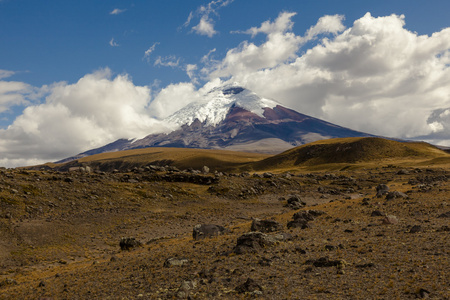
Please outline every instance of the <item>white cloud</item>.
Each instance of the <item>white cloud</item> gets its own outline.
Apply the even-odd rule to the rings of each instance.
[[[186,105],[193,101],[197,100],[200,96],[193,83],[179,83],[177,84],[171,84],[160,91],[150,104],[149,109],[154,117],[159,118],[165,118],[182,108]]]
[[[117,8],[113,9],[110,13],[112,15],[117,15],[122,13],[126,11],[126,9],[122,9]]]
[[[163,123],[150,116],[148,109],[150,101],[150,89],[145,86],[135,86],[126,75],[119,75],[112,79],[110,69],[106,69],[86,75],[75,84],[59,83],[51,87],[44,103],[27,107],[19,117],[7,128],[0,131],[0,149],[3,164],[9,166],[19,162],[26,164],[25,158],[31,163],[60,159],[90,149],[101,146],[120,138],[129,138],[142,137],[153,132],[168,131]]]
[[[197,78],[196,77],[195,72],[198,68],[197,65],[193,64],[187,64],[186,67],[186,72],[188,76],[193,84],[197,84],[199,83]]]
[[[253,27],[247,30],[243,31],[235,31],[232,33],[240,33],[249,34],[253,37],[260,33],[263,33],[269,35],[271,34],[284,33],[287,31],[292,30],[294,23],[290,20],[298,13],[292,12],[281,12],[277,18],[274,22],[268,21],[263,22],[260,27]]]
[[[320,18],[315,26],[313,26],[307,31],[306,35],[306,39],[309,40],[316,37],[318,35],[324,33],[331,33],[336,34],[345,30],[345,26],[342,23],[345,18],[341,15],[327,15]]]
[[[0,69],[0,79],[6,78],[10,77],[16,73],[14,71],[4,70]]]
[[[212,37],[217,33],[214,29],[214,25],[212,21],[208,16],[204,15],[200,20],[199,24],[193,27],[192,28],[193,31],[200,35],[205,35],[211,38]]]
[[[274,22],[264,22],[260,28],[252,28],[244,32],[254,35],[258,33],[263,32],[267,34],[267,39],[262,45],[258,46],[245,40],[238,48],[232,49],[228,51],[225,58],[218,64],[214,68],[211,73],[211,77],[224,77],[231,76],[235,74],[246,74],[267,68],[273,68],[279,64],[296,57],[296,54],[303,40],[302,38],[289,31],[293,27],[290,19],[295,13],[282,12]]]
[[[160,44],[159,42],[156,42],[146,50],[144,54],[144,58],[149,62],[151,53],[155,50],[156,46]]]
[[[13,106],[26,105],[38,98],[38,92],[35,88],[28,84],[22,82],[14,81],[8,81],[0,80],[0,113],[7,111]],[[0,70],[0,78],[6,78],[16,73],[12,71]]]
[[[229,50],[225,58],[209,70],[210,78],[223,77],[240,83],[265,97],[273,98],[301,112],[359,130],[381,135],[409,138],[441,132],[442,141],[444,134],[450,142],[450,122],[445,118],[429,118],[434,110],[450,107],[450,27],[428,36],[421,36],[404,28],[405,24],[405,17],[396,15],[375,18],[368,14],[354,22],[353,26],[345,30],[342,16],[324,16],[301,37],[292,33],[291,13],[283,13],[273,22],[265,22],[258,28],[252,28],[244,32],[252,35],[263,33],[267,34],[267,40],[260,45],[244,42],[236,48]],[[320,37],[318,44],[299,55],[298,50],[306,41]],[[331,32],[333,36],[319,36]]]
[[[154,66],[158,66],[158,65],[167,67],[171,67],[173,68],[178,67],[180,62],[180,58],[175,57],[177,56],[170,55],[168,56],[163,57],[159,56],[157,57],[154,63]]]
[[[199,18],[199,23],[195,26],[192,27],[192,31],[198,34],[207,36],[211,38],[218,33],[214,28],[214,22],[211,16],[212,15],[218,16],[218,10],[231,4],[235,0],[214,0],[205,5],[200,6],[195,12],[190,12],[188,17],[186,21],[182,27],[188,27],[193,19]]]
[[[116,47],[121,46],[113,39],[115,38],[112,38],[109,43],[110,46],[112,47]]]

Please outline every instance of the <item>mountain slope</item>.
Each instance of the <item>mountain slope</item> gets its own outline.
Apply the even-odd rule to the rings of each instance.
[[[450,155],[434,146],[423,142],[401,142],[375,137],[369,137],[365,138],[341,138],[319,141],[291,149],[277,155],[272,156],[254,163],[250,163],[248,167],[254,170],[281,169],[302,166],[307,166],[333,164],[350,164],[363,163],[392,160],[396,163],[407,160],[425,160],[429,161],[438,158],[449,158]]]
[[[276,154],[296,146],[324,139],[343,137],[362,137],[371,135],[346,128],[303,114],[282,106],[275,101],[263,98],[248,90],[238,86],[225,86],[225,87],[213,89],[199,101],[190,104],[168,117],[165,121],[170,124],[179,126],[179,129],[169,133],[153,134],[137,140],[120,140],[102,147],[85,152],[63,161],[69,161],[89,155],[111,151],[116,151],[152,147],[202,148],[207,149],[225,149],[237,151],[245,151]]]

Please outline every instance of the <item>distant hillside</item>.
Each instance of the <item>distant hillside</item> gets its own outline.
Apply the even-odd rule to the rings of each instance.
[[[385,159],[400,160],[413,159],[411,160],[426,159],[431,159],[439,157],[450,157],[447,153],[429,144],[422,142],[400,142],[374,137],[369,137],[365,138],[342,138],[323,140],[300,146],[276,155],[248,165],[253,169],[258,170],[275,169],[299,166],[309,166],[338,163],[348,163],[350,164],[371,162]]]
[[[87,165],[94,169],[98,169],[103,171],[124,170],[151,165],[164,166],[168,165],[176,167],[182,170],[190,168],[200,170],[203,166],[207,166],[212,170],[227,171],[247,163],[262,160],[270,155],[264,154],[219,150],[194,149],[186,148],[144,148],[139,149],[102,153],[81,158],[77,160],[66,163],[54,164],[48,164],[48,166],[62,171],[66,171],[71,167]]]
[[[124,171],[137,167],[143,167],[151,165],[166,166],[174,166],[181,170],[190,168],[198,170],[207,165],[211,171],[239,172],[248,171],[281,171],[285,170],[327,168],[333,169],[346,167],[342,164],[349,164],[360,167],[375,167],[379,164],[401,164],[410,163],[410,165],[443,164],[450,162],[450,155],[436,147],[423,142],[400,142],[380,138],[368,137],[366,138],[342,138],[323,140],[300,146],[277,155],[273,155],[222,150],[179,148],[147,148],[96,154],[66,163],[56,164],[47,164],[47,166],[63,171],[69,170],[70,167],[88,165],[92,168],[104,171],[120,170]]]

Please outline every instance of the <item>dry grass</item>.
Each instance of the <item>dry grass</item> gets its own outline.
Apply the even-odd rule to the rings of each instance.
[[[183,280],[194,280],[198,284],[191,294],[192,299],[239,299],[251,296],[235,292],[235,288],[251,277],[263,288],[262,299],[417,299],[422,289],[427,290],[431,299],[450,299],[448,231],[441,231],[448,223],[448,218],[437,218],[449,210],[450,191],[448,157],[424,144],[418,144],[407,150],[393,144],[392,152],[407,154],[376,161],[326,163],[316,166],[302,164],[266,165],[266,171],[290,170],[292,175],[276,174],[269,178],[236,174],[220,177],[219,182],[209,185],[149,180],[149,173],[92,174],[71,172],[0,170],[0,299],[36,299],[50,297],[56,299],[121,299],[173,299]],[[248,254],[236,255],[231,252],[239,236],[249,230],[252,218],[273,219],[284,225],[284,232],[292,234],[292,239]],[[313,220],[309,229],[285,229],[295,212],[284,206],[290,194],[298,194],[308,205],[300,210],[315,209],[327,213]],[[230,234],[194,242],[191,236],[193,226],[203,223],[219,224],[231,229]],[[390,200],[375,197],[376,185],[386,183],[391,189],[406,193],[409,197]],[[118,243],[123,236],[133,236],[145,244],[141,247],[130,251],[120,251]],[[339,267],[314,267],[309,261],[324,257],[347,262]],[[191,261],[187,266],[166,268],[162,264],[169,257],[185,257]],[[399,223],[391,225],[382,225],[382,218],[370,215],[376,210],[398,217]],[[413,225],[421,225],[422,232],[408,233]],[[185,154],[177,158],[196,161],[198,157]],[[341,145],[346,141],[338,140],[330,144]],[[209,151],[200,151],[203,158]],[[222,152],[213,152],[216,159]],[[346,140],[351,144],[359,140]]]

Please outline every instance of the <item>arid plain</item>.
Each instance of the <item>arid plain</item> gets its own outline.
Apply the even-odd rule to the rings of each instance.
[[[274,156],[210,150],[149,148],[88,157],[63,165],[50,164],[31,168],[0,170],[0,299],[237,299],[251,297],[266,299],[450,299],[450,221],[450,155],[426,143],[403,143],[375,138],[351,138],[322,141],[299,147]]]

